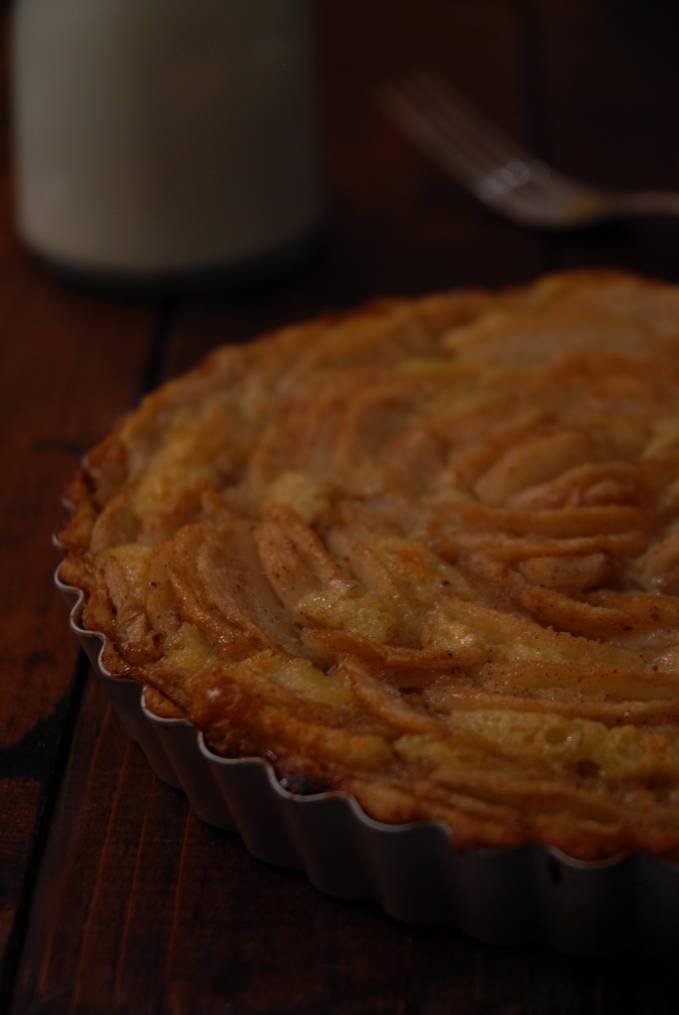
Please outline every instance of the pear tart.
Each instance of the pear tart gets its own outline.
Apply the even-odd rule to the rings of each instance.
[[[543,843],[581,859],[604,859],[632,849],[679,860],[679,289],[612,271],[576,271],[548,277],[528,287],[492,293],[478,290],[374,303],[354,313],[320,318],[244,345],[220,348],[196,369],[152,393],[92,452],[67,493],[72,512],[59,537],[65,556],[60,578],[84,593],[80,624],[105,636],[102,661],[110,674],[142,681],[162,713],[188,717],[219,756],[267,758],[287,787],[345,790],[372,818],[389,823],[436,819],[458,849]]]

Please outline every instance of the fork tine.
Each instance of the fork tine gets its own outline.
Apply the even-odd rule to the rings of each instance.
[[[463,97],[456,92],[440,77],[427,74],[417,74],[397,85],[387,88],[382,97],[387,110],[413,140],[419,142],[441,165],[476,189],[483,179],[504,168],[511,169],[514,175],[524,175],[542,168],[539,161],[495,126],[480,116]]]
[[[429,111],[425,115],[404,96],[390,95],[385,103],[391,115],[407,136],[426,152],[436,163],[466,184],[473,187],[478,180],[480,173],[488,172],[493,168],[490,164],[480,165],[479,153],[465,150],[462,143],[451,144],[451,141],[433,120]]]
[[[515,220],[527,225],[557,228],[597,221],[631,209],[659,208],[657,195],[644,195],[641,203],[634,197],[607,194],[599,188],[564,176],[533,155],[482,116],[440,76],[422,73],[386,87],[380,95],[382,107],[406,135],[446,171],[469,189],[483,202]],[[664,194],[660,202],[665,209],[668,203]],[[677,205],[676,200],[668,202],[673,212]]]
[[[447,121],[455,131],[459,131],[469,143],[488,156],[492,161],[500,163],[513,160],[522,161],[533,161],[534,157],[520,144],[485,117],[439,75],[417,74],[411,80],[414,95],[419,95],[421,105],[429,105],[440,122]]]
[[[440,114],[436,94],[432,102],[431,90],[426,79],[417,77],[386,89],[382,97],[386,110],[410,138],[421,145],[433,158],[455,174],[462,174],[468,182],[473,182],[479,171],[489,171],[492,167],[481,151],[466,150],[462,137],[458,138],[446,117]]]

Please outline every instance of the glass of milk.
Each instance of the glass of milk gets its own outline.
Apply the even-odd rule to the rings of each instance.
[[[12,34],[13,114],[17,228],[26,245],[58,267],[87,275],[145,281],[221,275],[239,282],[285,265],[307,247],[317,232],[322,208],[317,127],[313,28],[308,0],[16,0]]]

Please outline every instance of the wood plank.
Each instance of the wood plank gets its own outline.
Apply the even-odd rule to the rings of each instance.
[[[0,810],[3,832],[0,838],[0,955],[6,959],[0,979],[0,997],[12,968],[24,930],[15,923],[27,873],[40,847],[39,817],[47,814],[46,792],[57,776],[63,735],[76,700],[69,696],[78,654],[77,644],[67,629],[65,607],[53,588],[52,573],[58,559],[50,541],[63,516],[61,496],[83,453],[139,395],[139,380],[149,356],[158,314],[154,307],[121,303],[62,286],[21,249],[12,227],[12,176],[8,156],[8,89],[0,90],[0,354],[3,367],[0,406],[0,462],[3,478],[1,544],[4,580],[0,589],[2,696],[0,704]],[[0,38],[1,75],[5,81],[6,39]]]
[[[5,827],[13,829],[11,841],[4,835],[0,847],[0,882],[3,896],[0,914],[0,953],[9,937],[46,782],[55,763],[78,647],[67,629],[65,608],[52,585],[52,572],[59,558],[50,543],[63,515],[60,499],[83,451],[107,430],[113,419],[135,399],[154,328],[154,314],[146,309],[109,304],[62,289],[50,278],[28,268],[0,288],[0,346],[4,368],[2,404],[0,408],[0,451],[4,485],[2,539],[4,581],[0,590],[0,609],[4,628],[2,640],[3,696],[0,705],[0,769],[6,777],[0,784],[0,809]]]
[[[0,811],[3,831],[0,842],[0,998],[9,986],[24,933],[25,890],[39,855],[50,810],[49,795],[58,781],[79,690],[73,683],[79,648],[67,629],[65,608],[53,587],[52,572],[59,558],[50,543],[63,515],[61,496],[83,453],[139,395],[139,380],[149,355],[158,316],[155,308],[92,296],[61,285],[22,250],[13,228],[13,183],[8,131],[7,16],[3,11],[0,40],[0,252],[0,353],[2,368],[0,411],[0,465],[3,477],[2,518],[0,539],[4,580],[0,589],[2,696],[0,704]]]
[[[90,679],[49,844],[36,889],[26,949],[14,1007],[19,1012],[49,1002],[58,1010],[110,1010],[112,1003],[125,1000],[126,986],[118,981],[122,961],[129,958],[134,996],[140,1003],[147,992],[158,990],[158,962],[162,966],[171,926],[173,869],[180,853],[187,804],[181,795],[162,786],[163,794],[137,745],[126,735],[95,678]],[[134,914],[140,909],[146,913],[141,922]],[[154,938],[153,928],[167,929]],[[143,941],[134,935],[142,927]],[[170,858],[163,863],[163,850]]]

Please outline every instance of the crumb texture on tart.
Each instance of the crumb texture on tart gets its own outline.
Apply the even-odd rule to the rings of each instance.
[[[679,860],[679,289],[613,271],[579,271],[550,276],[529,286],[493,293],[478,290],[375,303],[354,313],[323,317],[241,346],[221,347],[198,368],[150,394],[92,453],[67,492],[73,510],[59,537],[65,552],[61,579],[85,591],[81,625],[107,635],[103,662],[112,674],[140,679],[161,708],[192,719],[218,754],[266,756],[289,784],[333,787],[352,793],[370,816],[387,822],[440,819],[457,848],[546,842],[587,860],[638,849]]]

